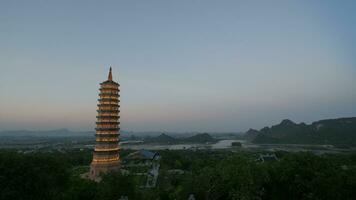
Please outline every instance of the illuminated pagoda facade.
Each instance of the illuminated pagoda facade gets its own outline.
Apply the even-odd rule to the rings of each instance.
[[[118,170],[120,166],[119,147],[119,123],[120,125],[119,118],[120,118],[119,113],[119,91],[120,91],[119,87],[120,85],[112,80],[112,71],[110,66],[110,71],[108,76],[108,80],[105,81],[100,84],[100,90],[98,102],[98,111],[96,126],[96,132],[95,136],[96,140],[95,149],[94,148],[93,158],[90,169],[90,178],[96,180],[98,179],[100,174],[103,173],[114,170]]]

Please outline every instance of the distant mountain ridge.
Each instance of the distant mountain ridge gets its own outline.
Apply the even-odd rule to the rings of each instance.
[[[170,144],[189,143],[213,143],[217,141],[217,140],[207,133],[200,133],[189,137],[177,138],[170,136],[164,133],[162,133],[162,134],[156,137],[149,137],[144,139],[144,142],[147,143],[166,144]]]
[[[200,133],[202,134],[197,134],[187,138],[183,138],[184,142],[193,143],[213,143],[217,141],[218,140],[212,137],[212,136],[207,133]]]
[[[152,143],[167,144],[172,144],[177,143],[177,139],[165,134],[166,133],[162,133],[162,134],[156,137],[148,137],[144,139],[144,142],[148,143]]]
[[[173,137],[164,133],[161,134],[157,136],[142,136],[140,137],[134,136],[132,132],[120,131],[121,139],[128,140],[134,138],[139,140],[143,139],[145,143],[168,144],[191,143],[212,143],[218,141],[210,135],[206,133],[202,133],[189,136],[184,135],[184,137]],[[95,131],[87,131],[79,132],[71,131],[67,129],[57,129],[55,130],[40,131],[28,130],[1,131],[0,132],[0,137],[13,137],[22,138],[20,137],[26,138],[30,137],[53,138],[62,138],[83,137],[94,138]]]
[[[297,144],[322,144],[349,145],[356,146],[356,117],[349,118],[329,119],[317,121],[309,125],[302,123],[298,124],[288,119],[283,120],[280,124],[269,127],[265,127],[258,131],[251,129],[245,133],[244,138],[254,143],[274,143]]]
[[[23,136],[32,137],[94,137],[95,135],[95,131],[73,131],[66,129],[56,129],[52,130],[10,130],[0,131],[0,137],[25,137]],[[128,137],[132,135],[132,133],[124,130],[120,131],[121,136],[126,137]]]
[[[259,133],[260,132],[254,129],[249,129],[243,136],[243,138],[249,141],[251,141],[256,138],[256,137]]]
[[[0,136],[13,137],[22,137],[26,136],[35,137],[86,137],[93,136],[94,138],[94,131],[88,131],[78,132],[70,131],[67,129],[58,129],[54,130],[39,131],[31,130],[22,130],[6,131],[2,131],[0,132]]]

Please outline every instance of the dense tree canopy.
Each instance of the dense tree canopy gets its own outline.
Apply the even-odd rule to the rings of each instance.
[[[356,195],[356,154],[316,155],[309,153],[291,153],[281,152],[277,153],[279,161],[261,162],[256,160],[257,153],[248,153],[240,152],[234,153],[226,151],[161,151],[161,168],[157,187],[150,189],[141,188],[134,175],[123,175],[119,172],[114,172],[103,176],[102,181],[98,183],[80,177],[81,173],[85,172],[90,161],[90,153],[86,152],[52,153],[37,153],[27,154],[5,151],[0,151],[0,199],[25,199],[48,200],[55,199],[117,200],[122,196],[127,196],[131,199],[187,199],[191,193],[198,199],[222,200],[231,199],[241,199],[245,200],[252,199],[353,199]],[[185,173],[173,173],[171,169],[181,169]]]

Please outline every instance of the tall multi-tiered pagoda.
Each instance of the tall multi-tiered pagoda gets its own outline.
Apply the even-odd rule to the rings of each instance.
[[[101,173],[105,173],[112,170],[116,170],[120,168],[119,145],[119,105],[119,91],[120,91],[119,87],[120,85],[112,80],[112,71],[110,66],[110,71],[108,76],[108,80],[105,81],[100,84],[99,103],[97,113],[98,111],[96,126],[96,143],[90,170],[90,179],[98,179]]]

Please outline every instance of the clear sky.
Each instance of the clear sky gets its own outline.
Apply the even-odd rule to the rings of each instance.
[[[113,67],[114,78],[121,84],[121,129],[135,131],[212,131],[216,132],[245,131],[249,128],[260,128],[277,123],[286,118],[299,122],[310,122],[321,119],[356,116],[356,1],[350,0],[336,1],[321,0],[239,1],[156,0],[98,1],[26,1],[0,0],[0,130],[28,129],[41,130],[63,128],[74,130],[92,130],[95,125],[96,108],[99,83],[106,80],[109,66]]]

